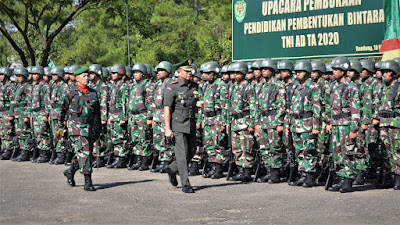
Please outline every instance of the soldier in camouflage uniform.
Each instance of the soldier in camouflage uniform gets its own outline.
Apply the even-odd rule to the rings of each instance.
[[[232,64],[229,70],[235,78],[236,83],[230,87],[229,94],[228,119],[231,131],[232,150],[235,155],[235,163],[239,168],[239,173],[229,179],[229,180],[246,182],[251,180],[251,169],[253,166],[253,156],[254,132],[256,108],[256,99],[255,92],[251,85],[245,80],[245,75],[247,74],[248,70],[247,64],[243,62],[237,62]]]
[[[37,150],[39,150],[40,156],[37,158],[32,160],[32,162],[42,163],[50,161],[51,146],[50,129],[50,122],[49,113],[51,105],[50,102],[50,90],[49,86],[43,79],[44,71],[43,67],[39,66],[32,67],[33,80],[33,84],[31,92],[31,100],[30,104],[31,114],[31,119],[33,127],[33,132],[35,140],[37,144]]]
[[[10,78],[12,74],[13,70],[7,67],[2,67],[0,70],[0,130],[0,140],[1,144],[0,149],[0,160],[7,160],[11,157],[12,151],[13,146],[12,145],[13,137],[15,136],[14,121],[9,119],[10,113],[11,99],[15,89],[15,85],[11,82]]]
[[[153,125],[153,144],[156,151],[159,151],[159,161],[161,161],[161,165],[156,169],[152,172],[166,172],[166,169],[172,160],[173,155],[173,151],[170,142],[166,139],[165,135],[164,114],[163,96],[167,83],[172,80],[168,77],[172,75],[172,64],[167,61],[163,61],[158,64],[156,68],[157,72],[157,77],[158,81],[153,85],[153,89],[150,98],[150,105],[151,103],[150,111],[148,116]]]
[[[218,179],[223,177],[223,165],[225,161],[225,157],[223,153],[225,150],[225,145],[224,141],[225,139],[226,117],[226,110],[228,95],[228,91],[225,83],[217,79],[220,69],[219,64],[213,61],[205,63],[201,66],[203,75],[205,82],[202,92],[200,104],[204,113],[201,124],[202,124],[204,135],[204,149],[207,153],[207,164],[210,164],[210,170],[206,173],[202,174],[204,178]]]
[[[100,105],[100,114],[101,124],[100,137],[94,142],[93,149],[93,156],[99,160],[94,161],[93,167],[100,167],[104,166],[104,147],[108,141],[106,139],[107,135],[107,131],[108,109],[108,102],[110,97],[109,94],[109,87],[106,82],[101,78],[105,78],[103,67],[97,64],[92,64],[89,68],[89,73],[91,81],[89,85],[92,89],[96,90],[98,98]]]
[[[350,67],[350,61],[344,57],[336,57],[332,62],[333,74],[332,78],[335,82],[332,82],[327,103],[327,115],[331,122],[327,126],[327,131],[332,134],[333,156],[333,160],[336,172],[340,179],[339,183],[335,186],[329,188],[329,191],[339,191],[344,193],[353,191],[352,186],[352,182],[356,177],[358,172],[356,168],[355,157],[357,155],[356,148],[356,143],[357,133],[359,129],[360,117],[360,112],[361,108],[358,88],[356,86],[346,74]]]
[[[267,174],[257,180],[259,182],[280,183],[279,172],[283,165],[281,155],[281,133],[283,130],[283,125],[286,107],[285,102],[286,91],[284,85],[275,76],[275,71],[277,71],[277,65],[275,61],[270,59],[262,61],[258,68],[262,70],[263,82],[257,87],[256,118],[255,127],[260,147],[260,151],[264,164],[267,169]]]
[[[51,104],[50,111],[51,131],[53,134],[53,138],[52,142],[56,152],[57,157],[53,160],[48,163],[57,165],[60,164],[64,164],[65,160],[65,143],[67,136],[67,131],[66,126],[61,119],[61,107],[64,101],[65,95],[68,90],[68,85],[64,81],[64,77],[65,73],[64,68],[60,67],[54,67],[51,71],[52,76],[53,86],[50,99]]]
[[[75,71],[77,85],[68,91],[62,106],[62,121],[67,113],[69,114],[68,127],[69,136],[74,143],[74,149],[75,155],[73,158],[70,168],[64,171],[64,174],[67,178],[67,183],[71,186],[75,186],[74,174],[78,169],[84,176],[85,183],[84,188],[85,191],[95,191],[91,178],[92,168],[92,160],[93,143],[99,137],[100,117],[100,105],[96,91],[88,86],[89,82],[89,68],[85,67]]]
[[[72,65],[67,67],[69,68],[65,71],[68,76],[68,80],[67,83],[70,88],[73,88],[75,85],[75,77],[74,73],[77,69],[82,68],[78,65]]]
[[[390,188],[392,187],[396,190],[400,190],[400,141],[399,143],[400,135],[400,83],[398,80],[400,73],[400,66],[395,60],[388,60],[382,63],[381,68],[383,75],[383,85],[379,94],[380,98],[376,99],[377,103],[375,104],[379,109],[373,114],[373,125],[379,125],[381,138],[383,142],[382,150],[383,152],[383,166],[386,171],[385,182],[376,184],[378,188]],[[394,174],[394,183],[392,177]]]
[[[34,146],[34,141],[31,128],[30,116],[30,109],[31,95],[30,86],[27,81],[28,76],[28,72],[26,68],[21,67],[14,69],[14,74],[16,77],[17,83],[14,94],[12,95],[10,111],[10,119],[14,121],[15,127],[16,136],[18,139],[18,147],[16,147],[16,150],[20,149],[21,151],[20,156],[14,158],[14,160],[23,161],[29,161],[30,153]]]
[[[131,70],[133,70],[134,82],[130,85],[129,99],[127,107],[127,110],[129,114],[129,119],[128,128],[130,131],[130,137],[132,149],[132,158],[135,163],[134,165],[128,165],[128,170],[148,170],[148,158],[151,154],[150,149],[150,127],[147,123],[148,115],[148,107],[150,106],[148,94],[149,94],[149,81],[145,77],[147,71],[147,67],[142,63],[136,63]]]
[[[126,106],[127,106],[129,94],[129,89],[128,85],[123,82],[122,77],[126,75],[126,67],[120,64],[115,64],[111,69],[113,83],[110,89],[109,112],[108,123],[110,130],[110,137],[112,144],[114,148],[114,161],[106,166],[109,168],[122,168],[126,167],[128,152],[126,148],[128,133],[127,132],[128,115]]]
[[[298,82],[294,87],[292,93],[290,94],[292,103],[288,111],[291,119],[291,130],[293,138],[293,144],[295,149],[298,168],[299,173],[301,174],[298,180],[290,183],[290,185],[295,186],[311,187],[314,186],[314,182],[317,162],[319,162],[319,155],[317,149],[318,134],[320,133],[321,125],[321,104],[320,95],[321,93],[319,87],[311,78],[312,66],[310,61],[304,60],[298,60],[294,69],[297,74],[296,78]]]

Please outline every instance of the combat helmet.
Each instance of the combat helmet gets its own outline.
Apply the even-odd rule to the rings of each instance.
[[[111,73],[118,73],[120,75],[125,75],[126,73],[126,67],[121,64],[117,64],[113,65],[111,69]]]
[[[93,65],[89,66],[89,73],[92,72],[96,74],[97,75],[101,76],[103,71],[102,70],[102,66],[98,64],[91,64]]]
[[[162,69],[166,71],[170,74],[174,73],[173,72],[172,70],[173,68],[171,63],[167,61],[161,61],[156,67],[157,72],[160,69]]]
[[[27,69],[23,67],[18,67],[14,69],[14,75],[21,75],[27,78],[29,75],[29,73]]]
[[[375,64],[372,60],[368,59],[364,59],[360,60],[360,62],[363,70],[364,69],[368,71],[368,72],[373,73],[375,72]]]
[[[360,62],[356,60],[350,60],[350,67],[352,67],[348,70],[353,70],[360,74],[361,72],[362,74],[362,66]]]
[[[326,64],[323,62],[319,60],[318,60],[311,62],[312,70],[313,71],[319,71],[323,73],[326,73],[327,69],[326,68]]]
[[[306,71],[309,75],[312,71],[312,66],[310,61],[308,60],[301,60],[297,61],[297,62],[295,66],[294,71]]]
[[[11,76],[13,72],[11,68],[7,67],[1,67],[0,70],[0,74],[2,74],[9,77]]]
[[[243,62],[236,62],[232,64],[231,64],[229,68],[229,72],[240,72],[244,75],[246,75],[248,72],[248,68],[247,63]]]
[[[289,70],[290,72],[294,70],[294,65],[292,61],[290,60],[281,60],[283,61],[279,62],[277,66],[278,70]]]
[[[147,71],[148,70],[145,64],[141,63],[138,63],[134,64],[134,65],[132,69],[133,73],[134,71],[138,71],[140,72],[144,75],[148,74]]]
[[[55,67],[51,69],[51,75],[56,75],[61,78],[63,78],[65,74],[65,71],[63,67]]]
[[[349,70],[351,65],[350,66],[350,62],[346,57],[340,56],[335,58],[334,58],[331,64],[331,68],[333,69],[337,68],[342,70],[343,71],[347,71]]]
[[[399,74],[400,72],[400,67],[398,63],[396,61],[392,60],[387,60],[382,63],[381,70],[389,70],[397,74]]]
[[[32,69],[30,73],[35,74],[44,75],[44,68],[41,66],[36,66],[32,67]]]
[[[264,60],[263,60],[261,65],[260,68],[270,68],[274,70],[275,73],[278,70],[276,61],[271,59],[266,59]]]

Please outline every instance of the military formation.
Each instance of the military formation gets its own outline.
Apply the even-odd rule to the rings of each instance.
[[[37,66],[11,68],[5,67],[0,68],[0,134],[1,148],[0,159],[19,162],[46,163],[70,166],[64,172],[70,186],[75,186],[74,175],[77,170],[85,176],[84,190],[95,191],[91,179],[93,168],[121,169],[147,171],[154,173],[169,173],[171,182],[175,187],[178,181],[171,174],[171,170],[178,171],[176,164],[178,150],[182,153],[180,139],[193,151],[185,163],[188,175],[214,179],[225,178],[230,181],[273,183],[287,182],[291,186],[313,187],[319,184],[325,186],[326,191],[353,192],[353,185],[361,185],[373,181],[377,188],[400,190],[400,58],[376,63],[370,59],[350,60],[344,57],[337,57],[327,64],[321,61],[298,60],[295,64],[289,60],[276,61],[268,59],[251,62],[237,62],[222,66],[213,61],[204,63],[198,68],[188,60],[184,62],[191,66],[181,71],[167,61],[160,62],[154,69],[149,64],[137,63],[131,67],[118,64],[108,67],[94,64],[89,67],[72,66],[48,68]],[[189,118],[193,123],[194,141],[173,136],[179,133],[186,134],[193,132],[178,125],[188,123]],[[186,92],[178,91],[185,86],[180,77],[182,73],[191,77],[189,88],[194,88],[189,97]],[[194,192],[184,174],[180,171],[182,186],[191,187],[182,191],[187,193]]]

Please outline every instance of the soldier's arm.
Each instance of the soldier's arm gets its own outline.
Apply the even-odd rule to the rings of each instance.
[[[315,86],[311,91],[311,101],[312,105],[311,109],[313,114],[312,127],[313,130],[321,130],[321,123],[322,125],[321,116],[321,92],[317,84]]]
[[[255,92],[251,85],[249,85],[247,86],[248,92],[247,91],[248,95],[247,93],[249,107],[250,113],[250,120],[248,126],[250,128],[255,128],[256,110],[256,99]]]
[[[350,96],[349,97],[350,106],[351,118],[351,122],[350,126],[351,132],[355,133],[357,132],[359,128],[360,118],[361,106],[359,93],[358,89],[353,86],[349,92]]]
[[[275,88],[276,88],[278,93],[277,94],[276,100],[277,108],[277,113],[276,118],[277,116],[277,121],[278,125],[283,124],[284,122],[285,117],[286,113],[286,90],[285,86],[281,85],[276,85]]]
[[[50,86],[48,85],[44,85],[43,90],[43,99],[45,107],[46,115],[44,116],[49,117],[50,112],[51,108],[51,93]]]
[[[128,110],[127,110],[129,94],[129,89],[127,85],[123,84],[123,87],[121,87],[121,96],[122,112],[119,119],[121,121],[127,121],[128,115]]]
[[[107,121],[108,110],[107,103],[108,90],[108,86],[103,84],[101,89],[100,92],[100,113],[101,121]]]

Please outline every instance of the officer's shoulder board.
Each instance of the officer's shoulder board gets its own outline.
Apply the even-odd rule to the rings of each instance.
[[[179,82],[175,80],[175,81],[170,82],[170,84],[175,84]]]

